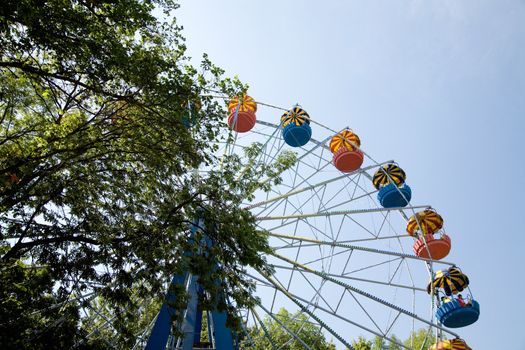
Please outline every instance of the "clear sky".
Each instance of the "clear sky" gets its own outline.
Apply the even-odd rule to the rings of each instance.
[[[183,26],[190,55],[197,59],[206,51],[212,61],[250,85],[250,94],[258,100],[285,107],[300,103],[313,118],[337,130],[349,125],[360,135],[363,148],[378,160],[395,159],[405,170],[414,193],[413,201],[433,205],[444,218],[447,230],[453,241],[452,251],[447,260],[456,262],[469,276],[473,293],[482,306],[479,322],[458,331],[473,349],[525,349],[525,318],[524,281],[525,231],[520,217],[525,216],[525,173],[523,136],[525,129],[525,1],[514,0],[364,1],[301,1],[181,0],[181,8],[176,15]]]

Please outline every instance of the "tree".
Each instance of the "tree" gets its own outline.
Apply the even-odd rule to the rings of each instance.
[[[368,340],[364,337],[363,336],[359,336],[357,341],[352,341],[352,346],[357,350],[372,350],[372,342]]]
[[[397,350],[403,348],[394,342],[401,343],[408,348],[416,350],[426,350],[430,346],[436,342],[435,337],[431,333],[427,335],[428,330],[424,329],[420,329],[417,331],[411,332],[410,336],[402,343],[394,334],[389,336],[393,342],[384,339],[384,338],[377,336],[374,339],[373,343],[362,336],[359,337],[357,343],[355,340],[352,344],[356,349],[363,348],[363,349],[380,350]]]
[[[11,264],[2,264],[0,271],[0,298],[2,306],[0,310],[0,343],[3,349],[19,349],[24,348],[41,349],[70,348],[85,335],[76,328],[80,317],[77,309],[73,304],[63,303],[66,299],[64,295],[60,293],[52,294],[53,286],[53,280],[48,270],[44,267],[32,268],[19,261],[11,261]],[[53,327],[45,327],[45,323],[53,322]],[[90,348],[97,348],[97,342],[92,342]],[[79,345],[78,349],[85,349]],[[34,311],[29,313],[28,309]]]
[[[396,344],[397,343],[401,343],[403,342],[394,335],[393,335],[389,338],[391,338],[392,342],[389,343],[388,349],[391,350],[400,350],[402,349],[400,345]]]
[[[50,284],[35,290],[31,300],[46,298],[57,305],[63,303],[74,306],[67,323],[82,329],[87,323],[74,316],[94,291],[108,303],[119,347],[128,348],[134,341],[133,323],[141,300],[155,298],[161,302],[170,276],[187,271],[200,275],[199,282],[204,290],[202,305],[229,311],[229,325],[235,328],[240,324],[233,311],[224,301],[227,297],[240,307],[253,305],[253,283],[242,274],[247,266],[262,270],[270,270],[261,253],[269,250],[265,234],[256,230],[254,217],[241,207],[242,200],[253,197],[254,190],[264,189],[295,161],[295,154],[284,154],[273,164],[266,166],[255,163],[247,169],[241,165],[258,156],[258,145],[249,148],[244,156],[228,155],[219,161],[215,156],[218,142],[227,142],[231,136],[224,136],[223,106],[209,96],[209,90],[218,90],[226,95],[242,94],[247,88],[235,80],[222,78],[223,71],[216,67],[205,57],[199,71],[187,63],[183,36],[172,14],[177,7],[171,0],[22,0],[6,0],[0,10],[0,211],[1,267],[7,278],[17,270],[8,267],[25,262],[28,269],[43,267]],[[17,294],[17,302],[28,306],[19,310],[21,319],[28,320],[42,311],[39,303],[29,302]],[[2,303],[0,312],[11,315],[4,331],[15,337],[23,337],[23,329],[15,326],[12,306]],[[31,325],[41,334],[60,331],[60,325],[41,320]],[[37,272],[18,279],[23,288],[33,289]],[[174,307],[183,308],[186,295],[179,289]],[[210,171],[204,176],[194,171],[199,165]],[[161,21],[153,15],[154,8],[165,13]],[[30,338],[34,349],[41,338]]]
[[[386,349],[386,345],[385,341],[382,337],[376,336],[375,335],[374,340],[372,350],[382,350]]]
[[[419,329],[419,330],[412,332],[409,337],[405,340],[404,345],[415,350],[425,350],[429,348],[432,344],[436,343],[436,338],[434,334],[430,333],[429,334],[427,329]]]
[[[282,307],[278,313],[274,315],[275,319],[269,316],[265,317],[262,322],[266,330],[260,325],[253,326],[248,329],[248,335],[244,339],[244,345],[241,345],[241,349],[250,349],[254,347],[257,349],[272,349],[272,342],[278,347],[287,350],[301,350],[305,347],[291,334],[293,333],[314,350],[335,350],[335,344],[327,341],[319,326],[313,323],[306,314],[299,311],[293,314]]]

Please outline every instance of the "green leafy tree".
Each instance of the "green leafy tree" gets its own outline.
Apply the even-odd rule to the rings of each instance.
[[[389,343],[388,348],[390,350],[401,350],[402,348],[401,346],[396,343],[401,343],[403,342],[394,335],[393,335],[389,338],[391,338],[392,342]]]
[[[389,336],[393,342],[388,341],[383,338],[378,336],[374,337],[373,343],[365,338],[363,337],[359,337],[358,341],[353,343],[354,347],[361,346],[367,349],[366,346],[370,345],[370,349],[375,350],[387,350],[396,349],[394,350],[402,349],[402,347],[394,342],[401,343],[406,347],[411,349],[418,350],[426,350],[430,346],[435,343],[435,337],[431,334],[427,334],[427,329],[421,329],[411,333],[409,337],[403,342],[394,335]]]
[[[375,338],[374,336],[374,341],[373,343],[372,350],[382,350],[387,349],[385,340],[381,337],[377,336]]]
[[[1,302],[0,313],[0,343],[3,349],[17,349],[26,348],[39,349],[70,348],[84,335],[76,328],[80,317],[77,309],[71,304],[63,303],[67,298],[61,293],[52,294],[53,282],[51,274],[45,267],[32,268],[19,261],[12,261],[8,264],[2,264],[0,271],[0,298]],[[53,322],[53,327],[45,327],[46,323]],[[92,342],[90,348],[97,348],[96,343]],[[25,310],[33,310],[30,314]]]
[[[356,349],[357,350],[372,350],[372,342],[364,337],[363,336],[359,336],[357,341],[352,341],[352,347]]]
[[[277,320],[267,315],[262,321],[266,329],[266,333],[260,325],[249,327],[248,332],[249,336],[244,337],[244,342],[241,346],[241,349],[272,349],[272,342],[278,347],[285,350],[301,350],[305,348],[290,332],[294,333],[306,344],[315,350],[335,350],[335,344],[326,340],[326,339],[318,325],[312,323],[308,316],[301,312],[291,313],[282,307],[278,313],[274,315]],[[285,327],[290,331],[288,332]]]
[[[432,333],[428,333],[428,329],[419,329],[419,330],[412,332],[409,337],[405,340],[404,345],[415,350],[427,350],[430,346],[436,342],[436,336]]]
[[[390,338],[392,342],[383,338],[378,336],[374,337],[374,338],[371,350],[380,350],[401,349],[400,345],[396,344],[395,342],[401,343],[401,342],[395,335],[391,335]]]
[[[3,1],[0,11],[0,224],[2,278],[17,280],[21,289],[33,290],[39,273],[10,277],[18,271],[9,267],[25,262],[29,268],[43,265],[47,282],[30,296],[13,294],[14,304],[26,305],[17,309],[11,304],[1,303],[3,331],[14,338],[24,338],[24,328],[16,326],[16,319],[29,323],[35,334],[66,333],[63,326],[75,328],[78,334],[98,332],[99,325],[90,310],[82,322],[87,296],[96,292],[108,308],[103,315],[112,319],[112,341],[117,347],[128,348],[135,342],[136,319],[144,299],[156,298],[157,303],[163,300],[170,276],[188,271],[198,275],[203,290],[201,305],[228,311],[230,327],[240,326],[233,309],[224,302],[227,297],[239,306],[253,306],[253,284],[243,273],[247,266],[269,272],[263,253],[269,250],[266,235],[256,230],[254,217],[240,205],[258,189],[267,190],[271,183],[280,181],[279,174],[295,162],[294,153],[284,153],[273,164],[261,165],[253,161],[259,151],[259,145],[248,148],[245,155],[229,155],[219,160],[215,156],[219,142],[226,142],[232,138],[224,133],[224,106],[208,96],[211,89],[228,95],[241,94],[247,88],[237,81],[223,78],[223,72],[205,57],[199,70],[189,65],[184,55],[186,45],[173,14],[178,5],[169,0],[15,0]],[[63,317],[55,312],[44,317],[39,299],[67,307],[52,310],[68,311],[67,322],[54,322]],[[45,337],[29,337],[28,344],[19,346],[34,349],[45,344]],[[182,290],[176,290],[177,299],[172,306],[183,309],[186,296]],[[162,21],[153,15],[154,9],[164,13]],[[209,171],[204,176],[195,170],[200,166]],[[43,319],[32,321],[36,314]],[[206,239],[214,244],[201,244]]]

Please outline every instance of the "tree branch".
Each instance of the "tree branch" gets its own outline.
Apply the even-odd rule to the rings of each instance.
[[[35,74],[44,77],[50,77],[68,82],[77,85],[94,92],[104,94],[104,95],[119,99],[124,99],[128,98],[134,94],[126,95],[121,95],[108,92],[103,89],[92,86],[83,82],[79,79],[75,79],[58,73],[53,73],[37,67],[19,62],[12,62],[0,61],[0,68],[4,67],[9,68],[14,68],[19,69],[27,73]]]
[[[100,245],[104,244],[95,239],[79,235],[66,235],[66,236],[43,238],[27,242],[20,243],[10,249],[2,258],[2,260],[6,261],[13,258],[20,258],[23,250],[28,250],[35,247],[40,245],[44,245],[56,243],[75,242],[91,244],[96,245]],[[115,238],[110,241],[110,243],[119,243],[132,240],[134,238],[119,237],[121,238]]]

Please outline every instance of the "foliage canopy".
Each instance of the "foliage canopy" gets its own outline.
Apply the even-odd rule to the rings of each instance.
[[[256,230],[254,217],[240,204],[262,186],[258,180],[263,176],[279,182],[279,173],[294,163],[294,154],[285,154],[273,164],[243,168],[242,164],[257,154],[257,145],[247,150],[246,156],[230,155],[219,160],[215,156],[219,143],[230,138],[225,132],[223,105],[208,95],[211,90],[230,96],[241,93],[247,88],[238,81],[221,77],[223,72],[205,57],[198,69],[189,64],[180,27],[172,15],[178,6],[170,0],[6,0],[0,8],[0,202],[1,278],[6,281],[17,280],[24,293],[14,293],[14,304],[2,303],[0,332],[26,339],[19,347],[35,347],[36,338],[23,336],[17,320],[24,320],[33,334],[61,333],[64,327],[71,327],[67,341],[85,344],[86,331],[81,329],[80,310],[88,295],[95,291],[111,304],[119,346],[126,347],[133,343],[133,318],[139,308],[138,300],[163,297],[170,276],[188,271],[199,275],[203,293],[203,304],[230,311],[230,326],[238,326],[231,307],[215,297],[220,290],[238,306],[253,306],[253,284],[242,274],[246,266],[269,270],[261,252],[268,251],[266,236]],[[56,315],[46,314],[46,305],[70,305],[71,300],[78,300],[75,310],[55,309]],[[196,236],[190,239],[189,229],[197,217],[204,220]],[[184,293],[179,293],[178,308],[184,304]],[[205,235],[214,245],[200,245]],[[199,166],[209,170],[205,175],[197,171]],[[68,311],[67,318],[57,315]]]

